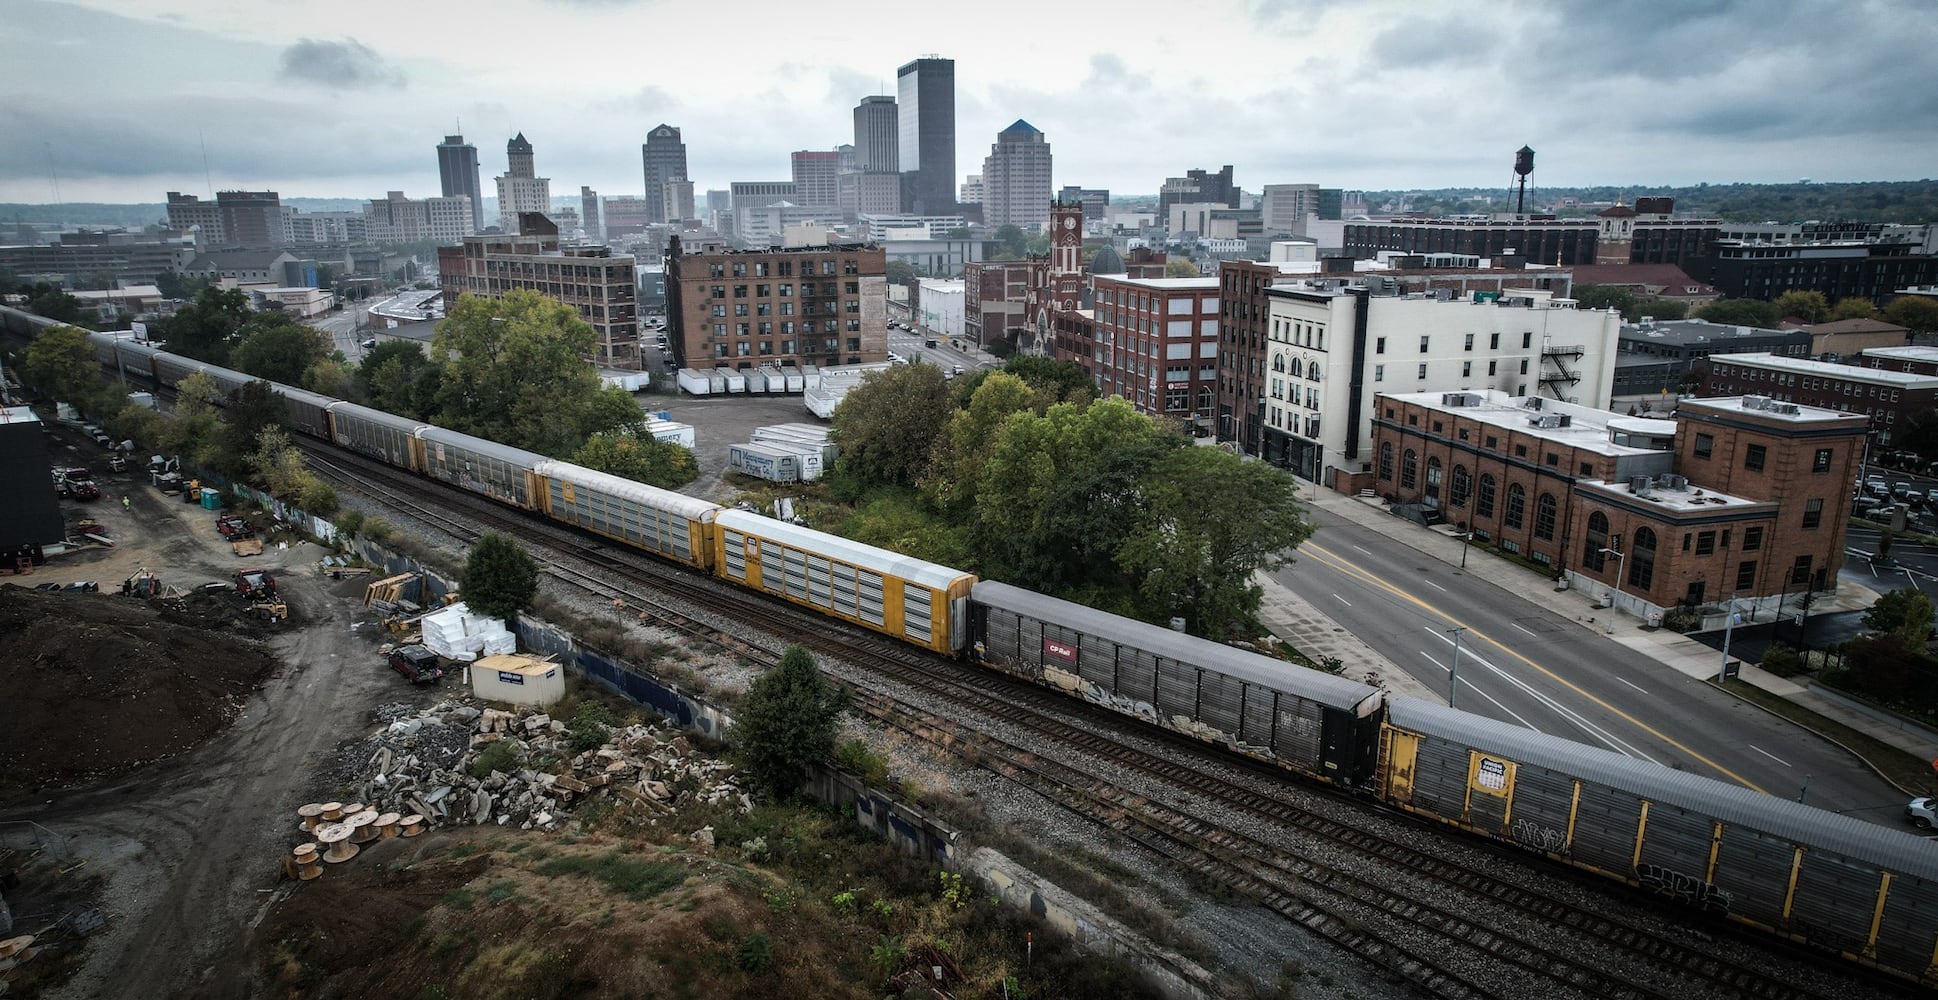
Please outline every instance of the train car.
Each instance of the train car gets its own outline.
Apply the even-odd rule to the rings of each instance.
[[[204,370],[208,366],[203,362],[170,352],[162,351],[156,353],[153,358],[156,380],[159,386],[174,389],[184,377]]]
[[[155,358],[162,350],[153,343],[122,338],[116,345],[118,374],[127,379],[140,379],[145,386],[154,389],[158,385],[155,373]]]
[[[712,550],[708,543],[719,505],[692,497],[549,458],[536,464],[541,510],[551,519],[582,528],[704,571],[710,571]]]
[[[432,477],[526,510],[538,510],[540,493],[534,471],[535,467],[547,459],[542,455],[431,425],[420,425],[414,433],[419,441],[417,451],[422,465],[420,471]]]
[[[940,653],[956,653],[966,640],[967,602],[976,577],[958,570],[743,511],[722,508],[714,520],[714,572],[728,581],[757,589]]]
[[[1012,586],[987,580],[976,583],[970,598],[972,653],[985,666],[1074,694],[1114,710],[1255,756],[1345,787],[1360,787],[1373,771],[1383,694],[1378,688]]]
[[[421,455],[422,443],[416,438],[416,432],[425,425],[420,421],[351,403],[338,401],[328,406],[328,420],[333,442],[351,451],[375,458],[393,466],[420,473],[424,471]]]
[[[293,429],[302,434],[327,441],[332,439],[329,427],[329,407],[339,401],[332,397],[275,383],[275,390],[285,402],[290,424]]]
[[[1746,789],[1410,698],[1394,697],[1389,703],[1377,781],[1378,796],[1401,809],[1499,839],[1690,904],[1696,909],[1764,928],[1927,983],[1938,983],[1938,848],[1920,837]]]
[[[95,359],[106,369],[115,370],[119,364],[116,349],[117,343],[122,337],[116,333],[97,331],[88,333],[87,337],[93,350]]]
[[[201,372],[216,385],[218,392],[217,405],[224,405],[247,384],[254,381],[268,381],[240,371],[210,364],[204,364]]]

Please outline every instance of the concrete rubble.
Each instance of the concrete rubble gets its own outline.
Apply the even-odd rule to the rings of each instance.
[[[508,712],[449,700],[407,716],[390,705],[377,711],[385,727],[363,742],[363,763],[351,782],[370,809],[423,816],[427,826],[494,824],[528,830],[556,830],[569,821],[576,806],[605,799],[653,816],[670,814],[678,803],[727,803],[746,813],[754,808],[751,796],[739,788],[730,764],[694,753],[685,736],[650,725],[613,727],[604,745],[575,754],[570,750],[567,723],[530,707]],[[493,770],[482,778],[472,777],[472,766],[486,749],[500,743],[510,745],[517,763],[512,771]]]

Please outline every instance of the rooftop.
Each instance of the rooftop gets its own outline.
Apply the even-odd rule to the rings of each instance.
[[[1220,279],[1214,276],[1165,278],[1134,278],[1110,276],[1100,276],[1123,285],[1162,291],[1171,290],[1216,290],[1219,286]]]
[[[1648,501],[1651,507],[1660,508],[1672,513],[1747,513],[1753,511],[1775,510],[1776,503],[1716,492],[1678,476],[1651,477],[1649,484],[1638,489],[1635,483],[1593,480],[1578,482],[1575,488],[1588,492],[1600,493],[1631,502],[1637,499]]]
[[[1818,423],[1823,424],[1846,422],[1862,424],[1870,419],[1865,413],[1848,412],[1772,399],[1767,396],[1750,394],[1737,396],[1684,399],[1677,403],[1678,408],[1709,409],[1723,412],[1752,413],[1761,417],[1781,419],[1790,423]],[[1826,367],[1850,369],[1846,366],[1830,365]],[[1938,380],[1928,380],[1938,385]]]
[[[1860,356],[1865,357],[1887,358],[1900,361],[1915,362],[1938,363],[1938,347],[1926,346],[1903,346],[1901,347],[1869,348],[1860,352]]]
[[[1938,389],[1938,377],[1908,372],[1899,372],[1797,358],[1790,358],[1764,353],[1747,353],[1717,356],[1710,359],[1712,366],[1734,365],[1907,389]]]
[[[1910,332],[1907,328],[1876,319],[1854,318],[1837,321],[1820,323],[1809,326],[1809,330],[1814,334],[1890,333],[1904,335]]]
[[[1613,412],[1541,397],[1514,396],[1492,389],[1451,392],[1437,391],[1383,394],[1385,398],[1450,414],[1581,450],[1613,457],[1658,454],[1667,449],[1661,445],[1646,447],[1617,442],[1629,440],[1665,441],[1673,438],[1677,426],[1675,420],[1625,416]]]
[[[1659,340],[1680,344],[1691,344],[1760,338],[1792,338],[1800,342],[1808,338],[1804,331],[1723,325],[1699,319],[1659,321],[1648,324],[1623,324],[1620,329],[1620,338],[1630,340]]]

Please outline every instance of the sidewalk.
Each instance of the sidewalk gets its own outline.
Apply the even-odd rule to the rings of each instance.
[[[1649,629],[1638,619],[1596,606],[1595,594],[1578,590],[1555,590],[1552,580],[1476,545],[1468,547],[1465,573],[1519,595],[1531,603],[1693,678],[1710,679],[1719,673],[1722,660],[1719,652],[1683,634],[1666,629]],[[1266,592],[1260,620],[1276,634],[1314,656],[1334,655],[1354,665],[1345,674],[1358,679],[1366,672],[1355,665],[1365,662],[1392,691],[1444,702],[1444,696],[1427,688],[1338,626],[1329,616],[1295,594],[1261,576]],[[1417,550],[1422,556],[1457,566],[1461,563],[1463,543],[1452,527],[1427,528],[1387,512],[1384,503],[1320,490],[1315,495],[1302,486],[1301,497],[1316,525],[1351,521]],[[1921,731],[1908,731],[1816,692],[1808,687],[1744,663],[1738,678],[1924,760],[1938,760],[1938,740]],[[1820,599],[1812,611],[1827,612],[1868,608],[1878,595],[1873,590],[1842,580],[1836,595]]]

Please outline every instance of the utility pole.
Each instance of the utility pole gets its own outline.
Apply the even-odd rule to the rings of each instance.
[[[1737,616],[1734,606],[1737,595],[1733,591],[1727,609],[1725,638],[1722,647],[1722,654],[1717,681],[1719,685],[1724,683],[1727,679],[1727,671],[1729,660],[1729,649],[1734,626]]]
[[[1454,708],[1456,699],[1458,682],[1457,673],[1460,660],[1460,643],[1462,634],[1469,629],[1465,626],[1459,626],[1448,630],[1453,636],[1453,652],[1450,671],[1449,700],[1449,708]]]

